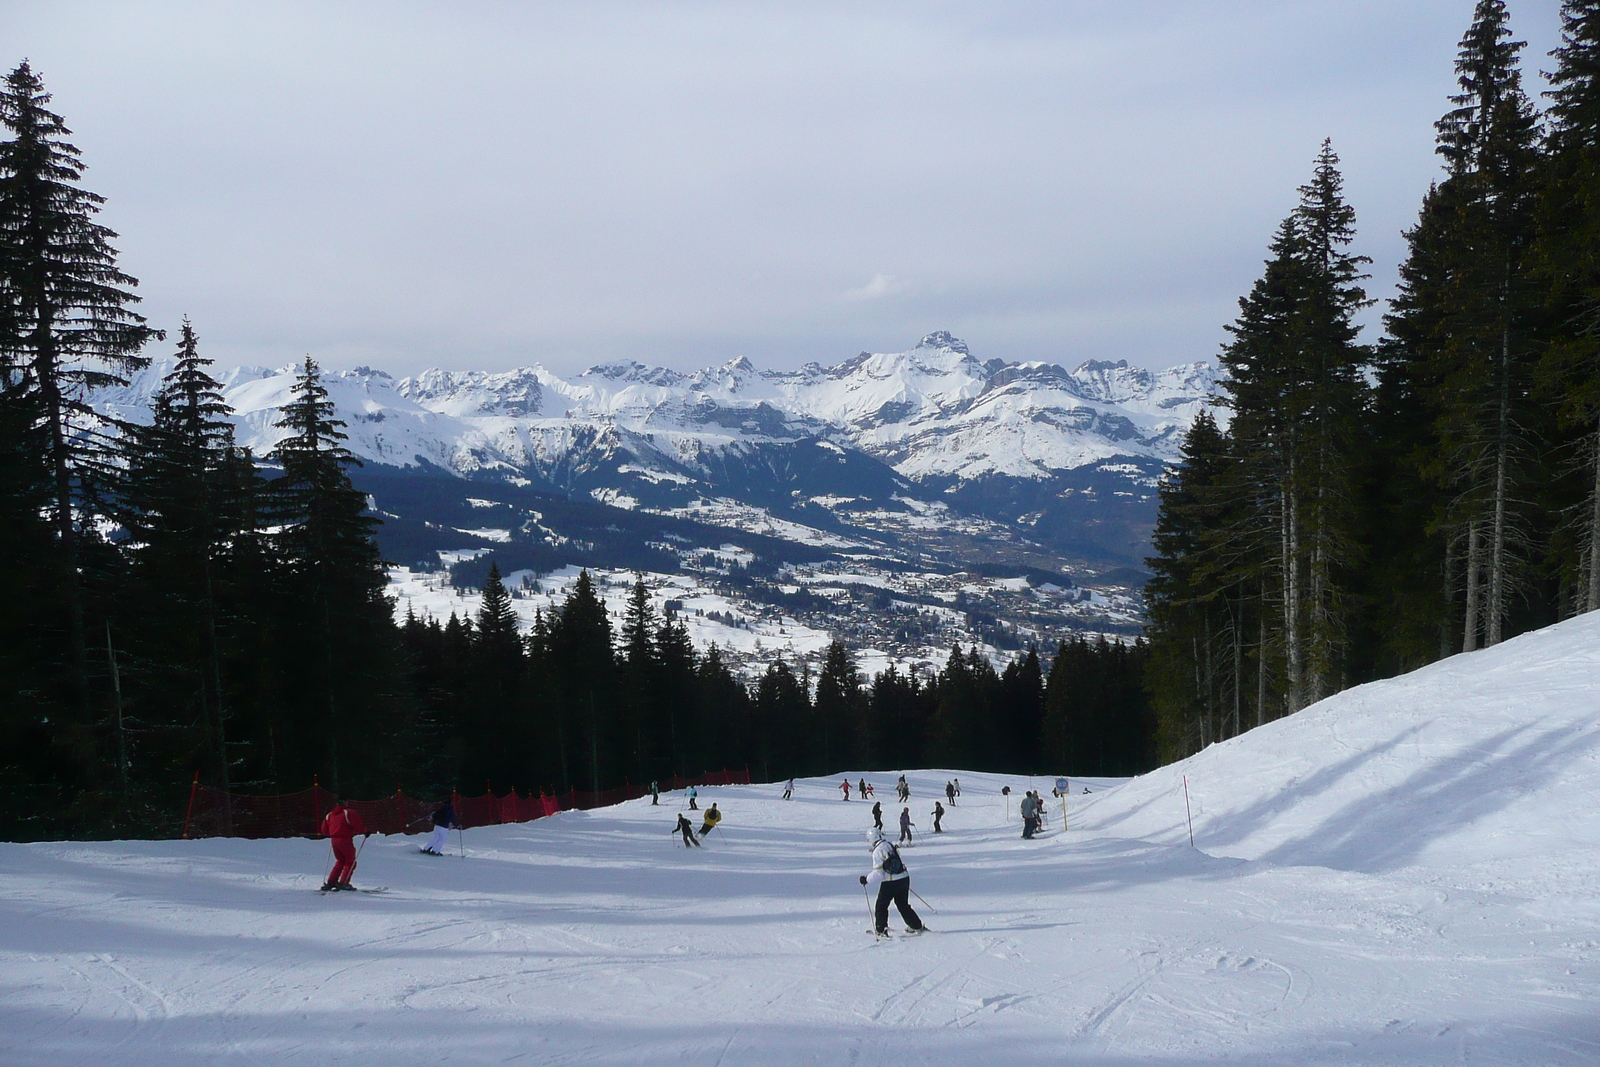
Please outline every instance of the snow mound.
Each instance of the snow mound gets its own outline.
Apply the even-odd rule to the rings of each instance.
[[[1180,789],[1187,776],[1197,846],[1208,853],[1278,864],[1314,865],[1376,874],[1407,867],[1482,867],[1496,878],[1595,877],[1600,871],[1600,615],[1593,612],[1474,653],[1455,656],[1400,677],[1357,687],[1130,782],[1084,809],[1089,828],[1168,844],[1188,841]]]

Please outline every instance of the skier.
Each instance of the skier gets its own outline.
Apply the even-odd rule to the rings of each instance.
[[[359,814],[349,807],[347,800],[340,798],[321,824],[320,833],[331,840],[335,861],[322,891],[353,890],[350,880],[356,865],[356,849],[353,843],[353,836],[362,835],[364,839],[370,836]]]
[[[792,778],[788,780],[782,799],[788,800],[792,798],[792,794],[794,787],[794,779]]]
[[[866,798],[875,798],[875,793],[874,788],[872,783],[865,783],[864,794]]]
[[[697,791],[694,786],[690,786],[687,791],[688,807],[692,810],[698,810],[697,799]]]
[[[961,789],[959,781],[959,778],[954,778],[953,783],[954,793],[957,798],[961,795]]]
[[[875,801],[872,810],[875,828],[882,831],[882,813],[881,802]]]
[[[449,830],[459,826],[452,804],[445,800],[432,814],[433,829],[429,841],[421,848],[420,852],[441,857],[447,842]]]
[[[936,800],[935,807],[931,813],[934,820],[933,827],[934,833],[942,833],[941,821],[945,811],[942,805]]]
[[[901,844],[911,843],[912,839],[911,827],[914,825],[910,820],[909,811],[909,807],[904,807],[900,816],[900,821],[901,835],[899,840]]]
[[[907,933],[920,934],[925,930],[923,923],[909,904],[909,874],[896,848],[878,830],[868,831],[868,841],[873,850],[871,872],[859,878],[863,886],[877,884],[879,888],[874,912],[875,934],[880,937],[888,936],[888,912],[890,901],[894,903],[907,927]]]
[[[904,775],[899,776],[897,784],[897,797],[900,802],[904,803],[909,799],[910,791]]]
[[[840,786],[845,801],[849,801],[850,797],[851,786],[847,779],[845,779]]]
[[[715,801],[703,816],[703,824],[699,832],[700,838],[704,838],[714,829],[720,821],[722,816]]]
[[[681,834],[686,847],[691,846],[700,847],[700,842],[694,839],[692,825],[680,811],[677,817],[677,823],[674,831]]]
[[[1024,795],[1021,802],[1020,811],[1023,822],[1023,830],[1022,835],[1023,839],[1032,839],[1035,831],[1035,802],[1031,790]]]
[[[652,800],[652,806],[657,806],[659,803],[659,794],[658,783],[656,780],[652,780],[650,788],[650,793]]]
[[[955,805],[955,790],[952,782],[947,781],[945,791],[948,802],[953,806]]]
[[[868,794],[868,789],[864,777],[859,780],[858,789],[858,794],[860,798],[865,799]]]

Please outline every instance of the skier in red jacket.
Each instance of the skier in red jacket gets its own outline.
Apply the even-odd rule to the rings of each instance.
[[[356,849],[352,841],[355,835],[371,836],[359,814],[349,807],[348,802],[340,798],[321,824],[320,833],[331,840],[335,861],[326,883],[321,888],[325,891],[353,889],[350,880],[356,865]]]

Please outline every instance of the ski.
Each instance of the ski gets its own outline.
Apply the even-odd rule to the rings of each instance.
[[[316,891],[323,895],[327,895],[339,892],[354,892],[370,894],[380,894],[388,892],[390,887],[386,886],[362,888],[351,887],[346,889],[335,890],[318,888]]]

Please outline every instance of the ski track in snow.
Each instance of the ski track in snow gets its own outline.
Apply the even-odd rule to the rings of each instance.
[[[1066,833],[1055,800],[1043,838],[1025,843],[999,786],[1028,787],[1030,779],[943,770],[909,773],[918,823],[954,774],[965,788],[941,835],[921,834],[906,856],[931,934],[876,943],[856,876],[866,868],[870,804],[840,801],[836,777],[800,781],[792,803],[773,785],[701,789],[728,816],[704,849],[684,850],[670,831],[682,794],[466,833],[468,858],[417,856],[418,837],[373,838],[362,854],[357,884],[391,886],[386,895],[316,894],[329,854],[325,842],[227,840],[0,845],[0,1064],[67,1065],[331,1064],[816,1065],[1085,1063],[1589,1065],[1600,1061],[1600,821],[1600,614],[1346,694],[1137,780],[1076,782]],[[1198,848],[1189,848],[1180,784],[1188,775]],[[894,772],[850,771],[892,795]]]

